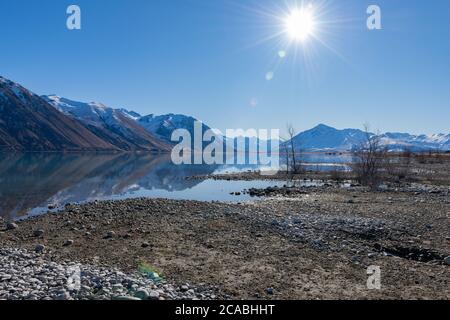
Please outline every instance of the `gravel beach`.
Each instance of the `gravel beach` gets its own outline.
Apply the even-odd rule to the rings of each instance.
[[[447,187],[431,188],[410,185],[403,188],[388,188],[384,191],[370,192],[361,187],[303,187],[291,194],[272,192],[270,197],[251,202],[237,203],[182,201],[159,199],[133,199],[121,201],[93,202],[81,205],[68,205],[61,212],[48,214],[17,222],[13,225],[0,220],[0,299],[132,299],[136,298],[167,299],[222,299],[226,298],[267,299],[450,299],[450,194]],[[63,271],[73,265],[80,265],[82,289],[69,291]],[[367,289],[368,266],[379,266],[381,270],[381,290]],[[159,282],[142,272],[142,267],[158,274],[163,281]],[[135,293],[144,290],[148,295]]]

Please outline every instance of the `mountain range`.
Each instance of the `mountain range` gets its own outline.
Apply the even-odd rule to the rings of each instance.
[[[118,150],[115,146],[96,135],[78,121],[65,115],[50,105],[43,99],[19,85],[3,78],[0,78],[0,150],[41,151],[52,151],[63,150],[78,151],[87,150],[91,151],[98,150]]]
[[[367,134],[372,137],[377,136],[373,133],[366,133],[365,131],[357,129],[347,129],[339,130],[323,124],[319,125],[309,130],[300,133],[293,138],[295,147],[301,150],[314,151],[349,151],[353,150],[362,144],[367,140]],[[407,150],[416,152],[427,151],[446,151],[450,150],[450,134],[419,135],[415,135],[407,133],[393,133],[390,132],[379,135],[380,145],[385,147],[390,151],[397,151],[399,152]]]
[[[56,96],[55,94],[48,96],[42,96],[42,99],[49,103],[49,104],[68,117],[76,120],[80,122],[97,136],[120,149],[125,151],[154,149],[155,150],[169,150],[168,145],[154,136],[148,131],[137,123],[136,119],[140,118],[139,114],[123,109],[113,109],[102,104],[93,102],[89,103],[79,102]]]
[[[177,129],[186,129],[193,135],[196,118],[181,114],[151,115],[144,116],[124,108],[112,108],[96,102],[79,102],[55,95],[39,96],[10,80],[0,77],[0,150],[37,151],[138,151],[169,152],[175,143],[171,139],[172,132]],[[350,151],[363,142],[367,133],[358,129],[346,129],[340,130],[321,124],[311,129],[300,133],[293,138],[294,145],[301,150],[314,151]],[[422,151],[435,150],[446,151],[450,150],[450,134],[416,135],[405,133],[385,133],[380,135],[380,142],[392,151],[401,151],[407,149],[413,151]],[[202,128],[203,132],[211,128],[203,123]],[[217,135],[218,139],[231,140]]]

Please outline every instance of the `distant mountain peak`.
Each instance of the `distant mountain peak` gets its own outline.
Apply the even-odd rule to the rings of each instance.
[[[321,123],[319,124],[310,130],[336,130],[338,130],[334,128],[325,124]]]
[[[194,128],[194,123],[199,120],[191,116],[180,114],[169,113],[162,115],[156,115],[152,114],[142,117],[138,119],[138,123],[149,132],[151,133],[160,139],[169,143],[173,143],[171,139],[173,131],[177,129],[185,129],[189,131],[193,136]],[[203,131],[210,129],[207,125],[203,124]]]
[[[119,111],[126,115],[135,120],[137,120],[142,117],[140,114],[134,111],[123,108],[119,108],[118,111]]]

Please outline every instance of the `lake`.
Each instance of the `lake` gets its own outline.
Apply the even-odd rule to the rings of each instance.
[[[0,154],[0,216],[9,219],[14,219],[41,214],[47,211],[50,204],[60,208],[68,203],[79,203],[96,200],[124,199],[136,197],[145,197],[210,201],[214,200],[227,201],[250,201],[250,196],[242,194],[238,196],[229,194],[251,188],[261,188],[285,184],[281,182],[267,181],[223,181],[186,179],[186,177],[258,169],[258,165],[241,165],[237,166],[221,165],[176,165],[171,162],[169,155],[135,154],[74,154],[52,153]],[[307,154],[302,159],[308,169],[317,170],[346,169],[345,163],[351,162],[351,157],[343,155]]]

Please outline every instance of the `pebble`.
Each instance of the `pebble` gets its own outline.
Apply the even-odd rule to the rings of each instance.
[[[44,230],[42,229],[38,229],[37,231],[36,229],[33,233],[34,237],[40,237],[44,235]]]
[[[63,244],[63,246],[70,246],[75,242],[73,240],[69,239],[67,240],[65,240]]]
[[[8,230],[13,230],[18,229],[18,225],[16,223],[10,222],[11,223],[7,223],[6,228]]]
[[[139,289],[139,291],[138,289],[134,295],[136,297],[142,300],[148,299],[149,295],[148,291],[144,289]]]
[[[182,285],[181,287],[181,291],[185,292],[189,290],[189,287],[186,285]]]
[[[114,296],[113,298],[112,296],[112,300],[116,300],[131,301],[138,301],[142,300],[136,297],[130,296]]]
[[[39,245],[36,245],[35,250],[36,253],[41,253],[45,250],[45,246],[41,244],[37,244]]]
[[[56,300],[68,300],[72,297],[70,295],[67,291],[63,291],[57,295],[55,299]]]
[[[444,262],[445,264],[450,266],[450,256],[447,256],[444,260]]]
[[[156,300],[160,298],[160,296],[159,292],[158,292],[154,290],[153,290],[149,293],[148,297],[153,300]]]
[[[105,237],[107,239],[109,239],[115,237],[116,233],[113,231],[108,231]]]

